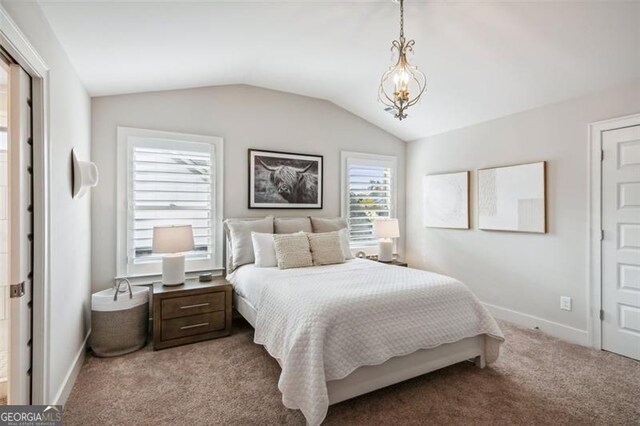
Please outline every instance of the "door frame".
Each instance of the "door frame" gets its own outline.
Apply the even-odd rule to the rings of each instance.
[[[50,265],[49,261],[50,249],[50,186],[49,123],[49,67],[21,32],[6,10],[0,4],[0,45],[32,78],[32,109],[33,191],[34,248],[33,271],[33,298],[32,365],[31,384],[32,404],[47,404],[54,403],[49,395],[50,347],[50,333],[49,326],[50,300],[49,293]]]
[[[602,306],[602,251],[601,247],[602,229],[602,132],[633,126],[640,124],[640,113],[596,122],[588,124],[589,151],[588,156],[588,203],[589,207],[587,228],[588,242],[587,267],[588,287],[588,296],[587,323],[589,339],[593,348],[602,350],[602,335],[600,313]]]

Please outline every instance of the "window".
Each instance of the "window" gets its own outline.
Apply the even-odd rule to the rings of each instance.
[[[395,217],[396,207],[396,157],[390,156],[348,152],[342,152],[342,214],[349,222],[351,248],[363,248],[377,246],[378,241],[373,234],[373,219],[380,217]]]
[[[156,275],[161,273],[161,256],[151,252],[153,227],[163,225],[192,225],[195,245],[195,250],[186,254],[186,270],[189,272],[222,268],[222,153],[223,143],[221,138],[118,127],[118,240],[117,244],[118,276],[133,276]]]

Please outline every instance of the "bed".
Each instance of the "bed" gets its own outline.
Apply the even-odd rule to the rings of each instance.
[[[254,342],[263,346],[280,364],[282,371],[278,384],[285,407],[301,410],[310,425],[315,426],[323,421],[330,405],[460,362],[471,360],[481,368],[497,359],[503,336],[496,322],[475,296],[460,282],[447,276],[360,259],[353,259],[341,264],[282,270],[275,268],[259,268],[252,264],[241,266],[226,276],[234,287],[234,307],[255,329]]]

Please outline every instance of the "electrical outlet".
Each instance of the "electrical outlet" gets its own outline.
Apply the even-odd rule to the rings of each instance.
[[[568,311],[572,311],[572,301],[571,297],[565,296],[561,296],[560,299],[560,309]]]

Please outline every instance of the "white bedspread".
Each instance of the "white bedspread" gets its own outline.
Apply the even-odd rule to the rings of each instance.
[[[283,395],[283,404],[289,408],[301,410],[311,426],[319,425],[326,416],[329,404],[326,381],[344,378],[360,366],[381,364],[392,357],[406,355],[421,349],[427,349],[479,335],[486,335],[486,362],[491,363],[497,358],[503,335],[495,321],[475,296],[459,281],[443,275],[364,260],[354,259],[345,264],[285,270],[252,268],[237,271],[229,277],[237,289],[242,281],[245,294],[251,294],[250,301],[257,308],[257,315],[254,342],[265,346],[269,353],[280,361],[282,371],[278,385]],[[250,282],[259,283],[253,285],[248,291],[246,285]]]

